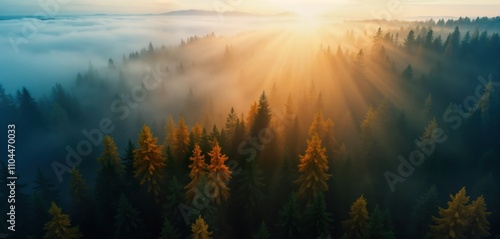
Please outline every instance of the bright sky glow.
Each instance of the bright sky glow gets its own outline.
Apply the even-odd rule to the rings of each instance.
[[[237,11],[269,14],[285,12],[291,12],[302,15],[331,15],[343,18],[371,19],[375,13],[388,10],[388,5],[394,3],[399,4],[404,8],[401,13],[393,14],[392,18],[398,18],[440,16],[446,17],[469,16],[496,16],[500,11],[500,2],[496,0],[372,0],[143,0],[139,1],[135,0],[57,0],[62,3],[58,12],[62,14],[85,14],[108,13],[122,13],[126,14],[141,13],[160,13],[185,9],[216,10],[216,6]],[[0,5],[0,15],[34,15],[37,11],[44,10],[38,0],[1,0]],[[41,0],[40,2],[57,2],[54,0]]]

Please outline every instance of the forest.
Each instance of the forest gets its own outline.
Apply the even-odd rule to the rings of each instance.
[[[11,238],[56,239],[96,238],[137,239],[207,239],[344,238],[349,239],[500,238],[500,151],[500,99],[496,90],[500,84],[500,18],[465,18],[455,20],[399,21],[355,21],[339,23],[319,33],[303,28],[271,28],[226,35],[210,33],[156,46],[151,43],[137,51],[123,54],[122,59],[109,59],[106,65],[88,64],[70,80],[55,84],[50,92],[36,93],[28,84],[10,93],[0,85],[0,126],[15,124],[18,179],[15,189],[16,221],[15,232],[9,230],[9,205],[1,203],[0,232]],[[7,186],[8,166],[3,160],[0,166],[0,183]],[[9,188],[1,186],[1,200],[9,196]]]

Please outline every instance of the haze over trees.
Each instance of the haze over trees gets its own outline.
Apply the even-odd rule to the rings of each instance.
[[[35,166],[20,177],[16,190],[16,218],[19,230],[11,238],[242,238],[497,238],[500,233],[499,176],[500,99],[495,90],[500,81],[500,18],[461,18],[456,20],[398,21],[365,21],[336,24],[338,34],[305,37],[296,31],[256,30],[229,36],[210,35],[194,36],[161,46],[151,44],[138,51],[124,54],[122,60],[110,59],[103,66],[90,64],[81,73],[75,72],[74,85],[57,84],[40,98],[34,98],[29,84],[7,93],[0,83],[0,126],[16,122],[18,142],[15,147],[32,149],[19,152],[18,158]],[[7,166],[3,162],[0,166],[0,182],[6,186]],[[0,233],[7,233],[7,220],[0,220]],[[367,25],[377,27],[375,32],[358,30]],[[7,198],[8,188],[2,187],[0,197]],[[1,203],[2,212],[8,209]]]

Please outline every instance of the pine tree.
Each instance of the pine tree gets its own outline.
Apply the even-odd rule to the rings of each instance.
[[[51,221],[47,222],[44,227],[46,233],[44,237],[46,239],[76,239],[83,238],[81,234],[78,227],[70,227],[71,223],[69,216],[65,214],[63,214],[61,209],[53,201],[52,203],[49,212],[52,217]]]
[[[139,147],[134,152],[135,159],[134,162],[134,175],[139,181],[141,185],[147,184],[147,191],[153,193],[153,195],[158,196],[161,191],[161,189],[164,176],[163,174],[163,170],[165,166],[165,159],[162,153],[162,147],[156,144],[158,139],[153,137],[149,127],[145,124],[141,132],[137,143]]]
[[[483,121],[487,121],[489,118],[489,112],[488,114],[490,102],[492,89],[492,82],[490,81],[486,84],[484,92],[479,99],[477,103],[477,106],[481,113],[481,116]]]
[[[468,206],[469,212],[470,213],[469,218],[469,225],[468,229],[467,238],[472,239],[478,239],[490,236],[489,229],[489,223],[486,217],[491,214],[491,212],[487,212],[486,205],[485,201],[483,196],[480,196]]]
[[[124,171],[122,163],[118,153],[116,144],[115,144],[113,139],[109,136],[105,135],[102,142],[103,146],[103,151],[100,158],[97,159],[102,169],[107,167],[111,167],[115,171],[117,175],[121,177],[122,176]]]
[[[213,239],[209,236],[211,236],[213,232],[208,231],[208,226],[200,215],[197,219],[195,223],[191,226],[192,234],[192,239]]]
[[[302,216],[299,210],[298,205],[295,194],[291,192],[289,199],[283,206],[279,213],[279,220],[278,225],[280,232],[280,238],[285,239],[301,239],[300,222]]]
[[[117,150],[117,148],[113,140],[110,136],[105,136],[103,140],[103,151],[101,155],[97,160],[100,166],[98,170],[95,189],[97,206],[98,206],[99,216],[99,222],[102,226],[108,223],[113,223],[116,215],[116,207],[122,187],[122,178],[123,168]],[[112,228],[108,228],[110,231],[102,232],[106,237],[110,237],[112,234]]]
[[[44,202],[44,204],[47,208],[51,201],[56,201],[59,197],[59,192],[60,192],[56,187],[54,181],[47,176],[38,166],[37,168],[37,172],[35,180],[34,192],[40,195],[41,198]]]
[[[382,212],[380,210],[378,205],[377,204],[374,210],[373,210],[366,226],[366,228],[365,239],[395,239],[394,233],[392,231],[388,230],[386,225],[384,225],[384,216]]]
[[[183,218],[179,210],[178,206],[184,202],[184,196],[183,189],[182,185],[178,181],[175,175],[167,184],[167,194],[165,209],[166,213],[166,217],[170,218],[175,227],[176,226],[180,225],[185,222],[183,222]]]
[[[219,145],[215,144],[210,153],[208,153],[211,159],[208,168],[209,172],[208,179],[208,187],[211,192],[210,194],[214,196],[212,200],[219,204],[223,201],[225,201],[229,198],[230,192],[228,185],[228,183],[231,178],[231,172],[225,163],[226,160],[228,159],[226,155],[221,154],[221,149]]]
[[[233,107],[232,106],[229,114],[228,114],[225,125],[225,130],[229,139],[232,139],[239,119],[238,118]]]
[[[115,217],[115,229],[114,238],[119,239],[136,239],[145,238],[144,234],[145,232],[143,223],[139,216],[139,211],[133,207],[124,194],[122,194],[119,199],[118,204],[117,213]]]
[[[174,137],[175,137],[174,142],[174,148],[175,156],[179,161],[183,161],[188,153],[189,141],[189,133],[188,128],[182,116],[181,116],[178,123],[177,129],[176,129]]]
[[[136,149],[134,143],[129,139],[128,141],[126,150],[124,155],[122,158],[122,164],[124,168],[123,178],[124,192],[125,192],[127,197],[132,198],[133,195],[138,191],[140,186],[138,182],[134,177],[134,152]]]
[[[71,171],[70,190],[72,198],[73,203],[73,207],[76,209],[80,209],[84,208],[85,204],[88,203],[89,197],[89,189],[85,181],[77,168],[73,167]]]
[[[327,149],[331,149],[333,148],[335,143],[334,132],[334,125],[331,119],[325,120],[323,116],[322,111],[318,111],[315,115],[312,123],[309,129],[308,133],[309,137],[311,137],[316,133],[317,133],[323,143],[327,148]]]
[[[440,207],[439,210],[439,217],[432,217],[435,225],[431,225],[431,237],[438,239],[466,239],[467,237],[465,234],[467,229],[469,226],[468,218],[470,213],[469,211],[470,209],[465,205],[469,202],[469,198],[466,194],[466,190],[464,186],[455,196],[451,195],[450,196],[451,201],[448,202],[448,208],[445,209]]]
[[[198,144],[200,144],[200,142],[202,135],[203,128],[202,127],[200,124],[196,123],[191,129],[191,133],[193,134],[194,139],[192,142],[190,139],[190,143],[193,145],[197,143]]]
[[[172,116],[173,115],[169,115],[164,129],[165,133],[165,139],[163,144],[164,148],[171,147],[169,148],[173,148],[175,139],[175,123]]]
[[[408,233],[408,237],[418,239],[426,238],[426,235],[429,230],[429,225],[432,221],[432,216],[435,212],[438,207],[438,194],[434,185],[429,190],[416,199],[416,202],[412,209],[410,213],[411,218]]]
[[[366,231],[366,223],[369,217],[368,212],[366,207],[367,203],[362,194],[351,206],[350,215],[350,219],[342,222],[343,226],[346,230],[348,238],[353,239],[361,238],[365,235]]]
[[[302,173],[295,182],[300,185],[297,193],[299,197],[309,202],[322,192],[328,190],[328,186],[327,182],[331,175],[327,173],[329,168],[328,163],[327,156],[325,155],[326,149],[322,147],[320,138],[317,133],[314,133],[311,140],[308,140],[308,147],[304,156],[300,155],[299,173]]]
[[[327,238],[330,236],[332,225],[334,221],[332,217],[331,213],[326,211],[326,205],[324,196],[321,192],[315,198],[312,203],[307,209],[305,213],[305,222],[307,230],[305,234],[309,238],[313,239],[320,238]]]
[[[252,130],[254,125],[258,110],[258,106],[257,102],[254,102],[250,107],[246,120],[247,121],[246,123],[249,132],[253,132]]]
[[[238,198],[240,198],[240,201],[244,202],[243,204],[247,212],[254,212],[261,204],[265,196],[263,191],[265,186],[263,172],[257,165],[254,161],[247,164],[244,170],[241,175],[238,179],[238,183],[239,187],[237,191]]]
[[[271,236],[267,228],[266,224],[262,221],[258,231],[253,235],[253,239],[269,239]]]
[[[190,161],[192,161],[191,165],[189,165],[190,170],[189,176],[191,180],[189,184],[185,186],[186,192],[186,199],[190,202],[192,201],[196,193],[196,191],[201,179],[206,175],[207,166],[205,162],[205,157],[202,153],[201,149],[197,143],[193,151],[193,155],[194,156],[190,157]]]
[[[165,217],[161,232],[160,238],[158,239],[181,239],[181,237],[180,235],[167,217]]]
[[[405,69],[402,74],[403,79],[407,79],[408,80],[413,79],[413,68],[411,64],[409,64]]]
[[[271,121],[271,110],[265,93],[264,91],[260,97],[254,124],[252,125],[252,129],[249,133],[254,136],[258,136],[258,133],[262,130],[268,127]]]

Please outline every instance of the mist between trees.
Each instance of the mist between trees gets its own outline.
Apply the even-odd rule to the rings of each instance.
[[[107,65],[88,65],[87,70],[77,73],[72,87],[55,84],[52,90],[35,99],[28,84],[13,93],[0,88],[0,126],[15,121],[19,151],[20,185],[16,186],[17,229],[15,234],[4,231],[6,220],[0,221],[0,233],[9,233],[9,238],[167,238],[412,238],[445,238],[451,233],[458,238],[478,238],[497,237],[499,218],[498,170],[499,104],[498,95],[493,93],[500,73],[500,39],[498,33],[498,18],[462,19],[414,22],[387,21],[382,23],[366,21],[333,24],[334,34],[303,35],[295,31],[279,29],[247,31],[231,36],[204,35],[182,39],[178,45],[152,46],[123,55],[123,59],[109,59]],[[415,143],[410,139],[432,139],[438,127],[446,131],[446,143],[439,144],[428,158],[393,193],[382,174],[399,166],[398,156],[415,150]],[[381,27],[373,36],[350,30],[361,24],[373,24]],[[163,80],[143,82],[144,76],[152,73],[146,66],[157,66]],[[476,76],[491,73],[490,77],[478,91]],[[54,174],[52,162],[58,162],[67,174]],[[358,39],[373,39],[371,44],[359,48]],[[443,112],[452,124],[442,124],[437,120]],[[463,107],[449,102],[455,102],[478,109],[469,114]],[[473,90],[476,101],[464,102]]]

